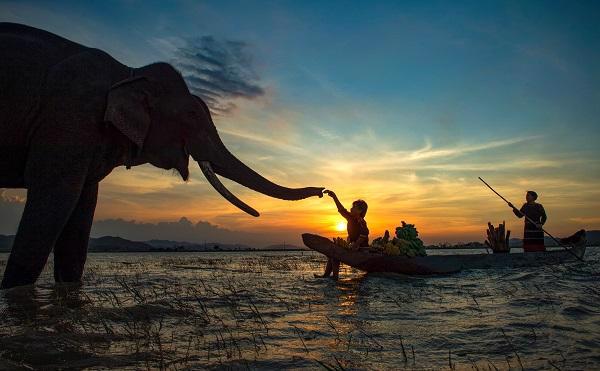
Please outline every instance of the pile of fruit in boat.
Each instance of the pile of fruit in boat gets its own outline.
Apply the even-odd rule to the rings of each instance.
[[[338,237],[334,237],[333,240],[334,243],[338,246],[345,248],[349,248],[349,244],[346,239]]]
[[[397,256],[398,255],[404,255],[409,257],[422,256],[426,256],[426,252],[422,240],[418,238],[418,232],[413,224],[407,224],[402,220],[402,226],[397,227],[395,231],[395,237],[391,241],[389,231],[386,230],[384,236],[374,239],[371,244],[371,249],[382,252],[387,255]]]

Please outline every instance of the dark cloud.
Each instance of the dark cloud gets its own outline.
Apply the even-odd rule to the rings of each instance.
[[[230,244],[243,244],[251,246],[260,247],[268,243],[263,235],[258,233],[252,233],[225,229],[204,221],[200,221],[196,223],[192,223],[189,219],[182,217],[179,221],[151,223],[139,222],[132,220],[128,221],[121,219],[110,219],[95,221],[92,228],[92,237],[108,236],[117,236],[128,239],[142,241],[153,239],[162,239],[200,243],[205,243],[216,242]]]
[[[114,219],[106,219],[93,222],[91,237],[116,236],[136,241],[145,241],[153,239],[204,243],[241,244],[256,247],[262,247],[273,244],[277,244],[290,239],[285,233],[255,233],[225,229],[204,221],[194,223],[183,216],[179,221],[160,222],[156,223],[139,222],[134,220]],[[4,198],[0,189],[0,234],[15,236],[25,203]]]
[[[95,220],[92,226],[92,237],[115,236],[138,241],[144,241],[154,239],[159,239],[200,243],[207,243],[242,244],[257,247],[263,247],[267,245],[278,243],[285,239],[281,233],[273,233],[265,234],[232,230],[223,228],[205,221],[192,222],[183,216],[177,221],[170,221],[154,223],[140,222],[134,220],[114,219]],[[26,200],[24,190],[10,190],[0,189],[0,234],[9,235],[16,234]]]
[[[14,203],[21,204],[25,203],[26,199],[25,197],[17,194],[9,194],[9,192],[5,189],[0,189],[0,202],[9,203]]]
[[[214,113],[220,114],[229,112],[235,108],[235,104],[231,100],[235,98],[243,98],[252,99],[264,94],[264,90],[259,84],[259,78],[254,70],[251,56],[248,51],[248,43],[237,41],[218,40],[211,36],[205,36],[198,38],[185,40],[184,45],[177,48],[172,63],[182,74],[192,92],[204,99]]]

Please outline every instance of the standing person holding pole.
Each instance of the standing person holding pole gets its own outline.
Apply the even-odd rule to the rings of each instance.
[[[573,252],[571,248],[569,248],[564,244],[543,228],[543,224],[537,222],[529,217],[526,213],[522,213],[524,218],[531,223],[538,225],[541,232],[547,234],[556,244],[564,249],[570,253],[580,261],[584,261],[582,257]],[[493,192],[498,196],[511,207],[514,209],[514,205],[505,198],[495,190],[484,180],[480,177],[477,178],[482,182]],[[583,234],[584,239],[585,237],[585,230],[578,231],[580,238]],[[577,233],[576,235],[569,237],[571,238],[576,237]],[[545,210],[544,212],[544,217],[545,215]],[[544,218],[544,223],[545,221],[545,216]]]
[[[509,202],[508,206],[512,208],[515,215],[520,218],[526,216],[524,225],[523,246],[523,250],[526,252],[533,252],[546,251],[544,243],[544,235],[543,226],[547,219],[546,213],[542,205],[536,202],[538,196],[535,191],[527,191],[526,196],[526,203],[519,209],[515,208],[513,204]]]

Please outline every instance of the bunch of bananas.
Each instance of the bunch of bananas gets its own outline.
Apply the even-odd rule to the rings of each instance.
[[[421,256],[426,256],[426,252],[422,240],[418,238],[418,232],[413,224],[408,224],[402,221],[400,226],[396,228],[396,236],[390,240],[390,234],[386,229],[385,236],[377,238],[372,241],[371,248],[387,255],[395,256],[402,255],[410,257]]]
[[[415,227],[414,224],[408,224],[403,221],[401,222],[402,226],[398,227],[396,227],[396,236],[398,239],[402,239],[411,241],[417,239],[418,237],[418,232]]]
[[[384,244],[381,250],[381,251],[387,255],[394,256],[400,255],[400,248],[392,242],[391,241]]]

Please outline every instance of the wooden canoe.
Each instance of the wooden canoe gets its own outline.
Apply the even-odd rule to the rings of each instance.
[[[573,247],[570,251],[558,250],[540,252],[484,254],[448,255],[437,255],[422,257],[390,256],[362,249],[358,250],[350,250],[337,246],[330,240],[321,236],[307,233],[302,235],[303,241],[306,246],[329,257],[337,259],[343,263],[366,272],[390,272],[411,275],[429,275],[455,273],[463,270],[474,269],[530,267],[571,262],[583,258],[586,248],[582,246]]]

